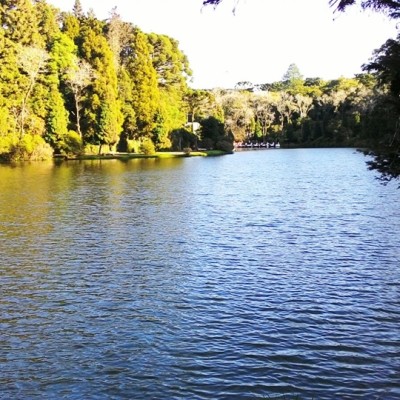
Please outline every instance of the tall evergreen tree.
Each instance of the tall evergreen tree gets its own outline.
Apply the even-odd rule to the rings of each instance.
[[[96,77],[91,86],[86,103],[82,122],[84,130],[84,136],[87,141],[101,146],[105,144],[112,146],[118,142],[120,133],[122,128],[122,120],[121,105],[118,99],[118,83],[113,54],[103,32],[104,24],[97,19],[88,17],[82,21],[80,33],[80,38],[81,44],[80,53],[85,60],[89,62],[94,70]]]
[[[46,137],[47,141],[55,148],[59,150],[68,132],[69,116],[66,106],[65,88],[66,72],[72,66],[76,51],[76,47],[71,39],[63,33],[59,32],[53,37],[50,49],[50,59],[48,65],[48,75],[47,80],[50,92],[47,106],[48,110],[46,121],[46,129],[47,127]]]
[[[136,28],[132,40],[132,53],[129,55],[126,67],[132,82],[132,103],[135,113],[136,121],[135,134],[136,138],[145,137],[151,137],[154,128],[158,109],[159,95],[157,80],[157,74],[153,66],[150,54],[150,47],[146,36],[143,32]]]
[[[72,11],[74,16],[78,19],[82,19],[85,16],[84,13],[81,2],[80,0],[75,0]]]
[[[122,50],[126,36],[129,32],[130,25],[123,22],[120,16],[117,12],[116,6],[114,7],[111,12],[106,28],[107,32],[107,37],[109,45],[114,56],[114,61],[116,70],[119,71],[120,65],[121,60],[120,59]]]
[[[179,43],[175,40],[165,35],[161,35],[153,33],[147,36],[150,44],[150,53],[154,69],[156,70],[158,86],[160,91],[160,105],[157,118],[157,127],[154,136],[154,140],[159,148],[164,148],[170,145],[169,134],[176,128],[184,125],[187,118],[184,105],[184,101],[185,95],[188,89],[187,80],[192,75],[186,55],[179,49]]]
[[[46,2],[46,0],[35,0],[35,10],[38,27],[38,31],[42,45],[48,49],[52,42],[54,37],[60,32],[60,28],[58,22],[58,10],[54,7]]]
[[[71,13],[64,13],[62,17],[62,32],[64,33],[73,40],[75,44],[79,45],[80,31],[80,22],[78,18],[76,17]]]
[[[23,46],[37,46],[43,42],[39,34],[37,16],[35,8],[30,0],[2,0],[1,4],[0,23],[5,32],[5,36],[14,43],[17,43]]]

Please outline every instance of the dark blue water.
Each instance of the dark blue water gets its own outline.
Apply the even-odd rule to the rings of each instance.
[[[351,149],[242,151],[225,157],[152,160],[70,162],[59,165],[42,163],[13,167],[0,165],[0,399],[253,399],[262,398],[337,399],[400,399],[400,193],[395,183],[384,187],[366,167],[364,156]]]

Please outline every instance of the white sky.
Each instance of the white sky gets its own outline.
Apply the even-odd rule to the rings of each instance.
[[[397,36],[396,24],[383,15],[369,11],[362,11],[356,7],[351,7],[344,13],[337,14],[328,4],[328,0],[239,0],[235,13],[232,12],[237,0],[225,0],[215,9],[209,6],[203,8],[201,0],[80,0],[85,12],[92,8],[97,18],[102,19],[108,18],[111,10],[115,5],[123,21],[131,22],[147,33],[153,32],[167,35],[179,41],[179,47],[187,56],[193,73],[192,88],[233,88],[237,82],[247,81],[257,84],[279,81],[291,63],[295,63],[304,77],[320,77],[324,79],[334,79],[342,76],[350,78],[361,72],[361,65],[367,62],[372,55],[373,50],[382,46],[386,40]],[[48,0],[48,2],[65,11],[71,11],[75,0]]]

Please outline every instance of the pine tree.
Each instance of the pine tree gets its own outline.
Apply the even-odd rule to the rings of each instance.
[[[43,42],[39,34],[37,17],[35,8],[30,0],[2,0],[1,4],[0,25],[4,30],[6,37],[15,44],[17,44],[24,46],[37,46]]]
[[[75,0],[73,7],[73,14],[77,19],[81,19],[85,16],[83,10],[82,5],[80,0]]]
[[[160,93],[160,105],[158,111],[156,129],[153,136],[156,144],[159,148],[166,148],[170,143],[169,137],[172,131],[177,128],[183,126],[186,122],[186,114],[184,104],[184,97],[188,89],[187,83],[187,79],[192,73],[186,55],[180,51],[177,41],[165,35],[161,35],[153,33],[147,36],[150,44],[150,53],[153,66],[157,73],[157,80]]]
[[[118,81],[114,61],[114,57],[103,31],[104,27],[103,23],[94,18],[86,18],[81,26],[80,37],[81,45],[80,52],[84,60],[90,63],[94,71],[96,77],[89,89],[86,101],[82,123],[84,139],[90,143],[100,145],[100,150],[102,145],[106,144],[112,146],[118,142],[120,133],[122,128],[122,120],[121,105],[118,99]]]
[[[145,34],[137,28],[133,37],[132,45],[133,51],[129,58],[127,69],[132,80],[133,87],[132,96],[132,103],[134,108],[136,119],[136,130],[135,135],[137,138],[144,137],[151,137],[154,128],[158,108],[159,94],[157,82],[157,74],[153,66],[149,50],[149,44]]]
[[[48,111],[46,118],[46,139],[56,150],[61,150],[62,144],[68,132],[69,118],[69,114],[66,108],[64,92],[65,88],[66,72],[73,64],[76,51],[76,47],[70,38],[59,31],[52,39],[48,69],[47,83],[49,88],[50,93],[48,99],[47,107]]]

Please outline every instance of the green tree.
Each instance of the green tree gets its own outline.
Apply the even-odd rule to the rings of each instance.
[[[396,39],[390,39],[380,48],[374,51],[372,59],[369,63],[363,65],[363,69],[375,75],[379,86],[383,88],[388,87],[389,91],[389,96],[381,97],[381,101],[376,104],[376,109],[380,108],[386,116],[386,121],[378,127],[376,131],[379,135],[382,144],[375,150],[375,159],[370,163],[371,167],[379,170],[382,174],[384,180],[388,180],[400,177],[400,74],[400,33]],[[392,129],[388,132],[385,132],[385,126],[392,125]]]
[[[82,5],[80,0],[75,0],[72,11],[73,11],[73,15],[78,19],[80,19],[84,18],[85,15],[83,9]]]
[[[124,66],[122,66],[119,71],[119,80],[118,82],[119,98],[121,102],[121,110],[123,117],[122,132],[120,137],[120,141],[118,145],[119,151],[128,151],[128,140],[134,138],[137,131],[136,120],[136,115],[134,107],[133,83],[131,78],[128,72]]]
[[[280,126],[281,133],[284,134],[285,129],[292,121],[292,117],[296,109],[296,104],[292,95],[286,92],[280,92],[275,104],[277,112],[279,116]]]
[[[15,44],[18,44],[22,46],[37,46],[43,42],[39,34],[36,10],[35,10],[34,6],[30,0],[1,0],[0,19],[0,25],[4,30],[6,37]]]
[[[225,131],[233,135],[235,142],[242,142],[249,139],[254,130],[254,111],[251,105],[250,99],[251,93],[244,91],[222,91],[216,93],[216,100],[223,112],[224,117]]]
[[[53,40],[53,38],[57,36],[60,31],[58,17],[58,10],[54,7],[47,3],[46,0],[35,0],[35,10],[38,29],[38,33],[40,37],[40,42],[42,42],[42,46],[48,48]]]
[[[282,78],[282,85],[283,89],[293,95],[299,93],[304,92],[304,80],[302,75],[299,69],[296,64],[292,63],[289,66],[286,72]]]
[[[175,40],[165,35],[161,35],[153,33],[147,36],[150,46],[150,55],[152,63],[157,75],[157,82],[160,95],[160,105],[157,112],[156,124],[154,132],[154,140],[158,148],[166,148],[171,143],[169,136],[173,130],[182,126],[186,121],[186,114],[184,108],[184,100],[185,94],[188,89],[187,80],[192,75],[186,55],[179,49],[179,43]]]
[[[78,18],[71,13],[63,13],[62,16],[62,32],[66,34],[67,36],[73,40],[76,45],[80,45],[80,22]]]
[[[178,41],[168,36],[153,33],[148,35],[148,38],[150,46],[150,53],[154,69],[156,70],[157,74],[158,87],[171,89],[173,88],[178,89],[184,92],[187,86],[187,79],[192,75],[186,55],[180,50]]]
[[[79,51],[83,59],[87,61],[93,69],[96,79],[92,81],[85,99],[81,126],[84,140],[88,143],[99,145],[99,152],[103,145],[112,146],[118,142],[122,127],[122,121],[121,104],[118,98],[118,80],[113,55],[104,32],[105,24],[92,16],[89,16],[81,21],[80,34],[79,40],[80,44]]]
[[[287,70],[283,76],[282,79],[283,82],[287,82],[291,83],[297,80],[303,80],[303,77],[297,65],[293,63],[291,64],[290,64]]]
[[[59,151],[63,150],[62,149],[64,140],[68,133],[68,113],[65,107],[64,99],[57,86],[53,85],[50,90],[48,102],[48,113],[46,119],[46,141],[51,144],[51,146]]]
[[[63,33],[59,32],[52,37],[52,41],[50,47],[48,66],[47,83],[49,90],[48,102],[47,106],[48,112],[46,118],[46,141],[60,152],[65,139],[68,133],[69,115],[65,102],[65,94],[67,78],[67,71],[73,66],[75,58],[76,47],[71,39]]]
[[[380,86],[387,85],[394,98],[398,98],[400,94],[400,33],[396,39],[388,39],[385,44],[378,49],[374,51],[371,61],[363,65],[363,70],[374,74]]]
[[[209,116],[213,116],[217,117],[215,112],[216,106],[216,102],[214,94],[211,91],[195,89],[188,89],[185,94],[184,101],[186,106],[187,114],[187,122],[192,123],[196,121],[199,121],[204,118]]]
[[[265,144],[266,140],[266,136],[268,135],[268,130],[274,121],[275,120],[274,103],[269,92],[264,94],[253,97],[251,101],[252,107],[254,109],[254,113],[256,118],[256,121],[259,125],[261,129],[261,133],[262,139]]]
[[[157,73],[153,66],[150,54],[150,47],[146,36],[143,32],[136,28],[131,41],[132,53],[129,55],[126,67],[132,82],[132,104],[135,114],[135,130],[134,134],[135,138],[147,137],[151,137],[156,124],[156,117],[158,109],[158,103],[160,98],[159,93],[157,79]]]

